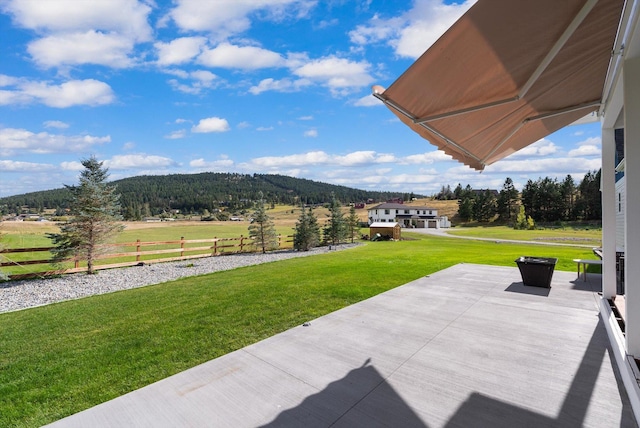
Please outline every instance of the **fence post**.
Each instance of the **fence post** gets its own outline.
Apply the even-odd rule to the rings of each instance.
[[[244,238],[242,234],[240,237],[240,252],[243,252],[244,240]]]
[[[181,243],[180,244],[181,248],[180,257],[184,257],[184,248],[185,244],[184,241],[184,237],[181,237],[180,239]]]
[[[75,258],[74,266],[75,268],[79,268],[79,260],[77,256]]]
[[[278,234],[278,248],[281,249],[282,247],[282,241],[281,243],[282,235],[280,234]]]
[[[140,239],[137,239],[136,244],[136,262],[139,262],[140,260],[140,250],[141,248],[140,241],[141,243]]]
[[[217,252],[217,243],[218,241],[216,236],[214,236],[214,238],[213,255],[215,256]]]

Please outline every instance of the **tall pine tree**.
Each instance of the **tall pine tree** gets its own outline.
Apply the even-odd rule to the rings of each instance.
[[[254,245],[258,248],[262,250],[262,253],[266,253],[266,251],[278,248],[278,240],[275,226],[273,222],[266,212],[264,204],[263,194],[259,191],[259,199],[256,204],[256,208],[253,214],[251,223],[248,229],[250,238],[253,239]]]
[[[348,232],[346,222],[342,211],[340,202],[336,199],[334,194],[332,192],[329,210],[330,214],[324,229],[324,240],[331,244],[336,245],[345,240]]]
[[[320,241],[320,228],[318,224],[317,219],[310,206],[307,212],[303,205],[301,208],[301,213],[295,227],[294,238],[294,249],[301,251],[308,251],[312,248],[318,246]]]
[[[53,255],[53,260],[58,262],[67,259],[72,255],[87,262],[87,272],[93,275],[95,258],[106,251],[101,245],[111,240],[124,227],[119,223],[121,219],[119,197],[114,186],[110,186],[106,182],[109,175],[106,167],[93,156],[81,162],[85,169],[80,173],[79,184],[75,186],[64,185],[71,192],[70,211],[71,219],[60,227],[60,233],[48,234],[55,247],[52,251]]]
[[[347,235],[350,239],[352,244],[355,238],[359,234],[360,228],[359,229],[360,220],[357,214],[354,206],[350,206],[349,216],[346,220],[347,231],[348,231]]]

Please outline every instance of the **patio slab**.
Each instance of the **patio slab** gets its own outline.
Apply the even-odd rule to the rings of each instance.
[[[504,427],[537,426],[572,427],[637,427],[625,392],[612,365],[607,335],[598,313],[600,275],[590,275],[586,283],[573,272],[555,272],[550,290],[523,285],[517,268],[460,264],[381,294],[265,340],[51,424],[52,427],[187,427],[204,426],[227,427],[363,427],[386,426],[421,427]]]

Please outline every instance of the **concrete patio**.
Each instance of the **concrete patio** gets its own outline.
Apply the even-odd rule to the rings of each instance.
[[[517,268],[460,264],[335,312],[275,336],[54,423],[52,427],[257,427],[379,427],[637,427],[635,419],[612,362],[607,335],[598,313],[600,275],[589,275],[589,281],[577,280],[575,272],[555,272],[551,289],[523,286]]]

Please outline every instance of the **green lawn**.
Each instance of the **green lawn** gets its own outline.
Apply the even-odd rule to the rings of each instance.
[[[447,232],[453,235],[498,239],[523,240],[527,241],[585,245],[593,247],[597,247],[601,246],[602,233],[601,228],[567,227],[548,228],[532,230],[518,230],[505,226],[477,226],[466,228],[464,227],[451,229]]]
[[[515,266],[514,261],[520,254],[560,258],[556,269],[574,271],[572,258],[592,258],[590,249],[517,245],[417,235],[410,241],[369,243],[354,249],[227,271],[137,289],[98,296],[0,315],[0,426],[39,426],[87,408],[265,338],[307,321],[460,262]]]

